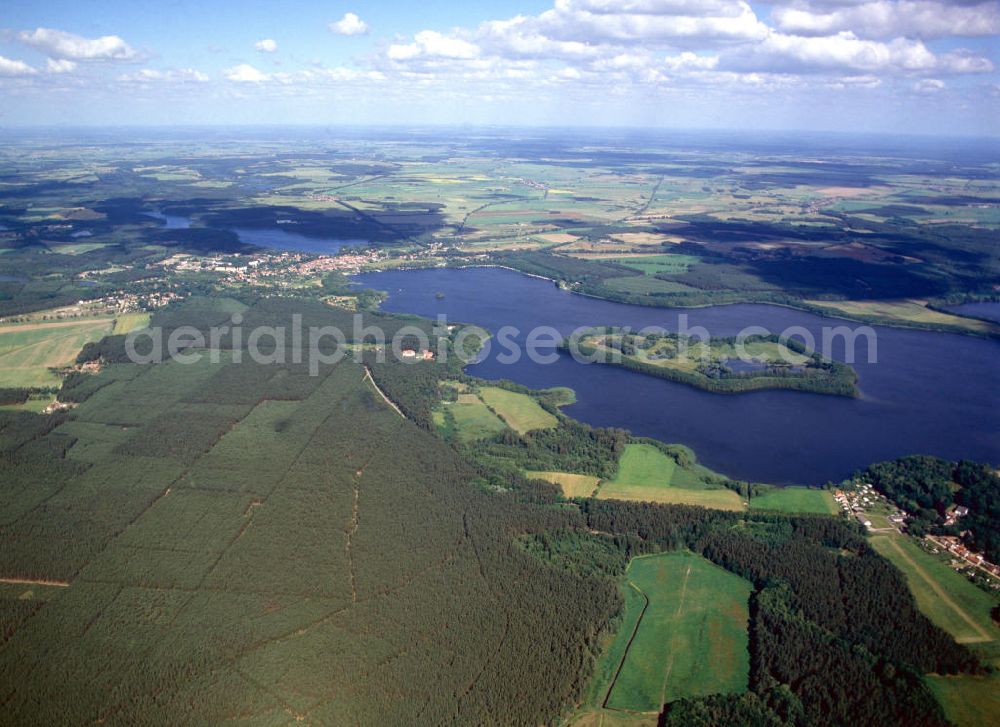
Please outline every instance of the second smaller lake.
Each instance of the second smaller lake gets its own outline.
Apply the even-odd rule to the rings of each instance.
[[[282,229],[232,228],[234,232],[238,235],[241,242],[275,250],[312,253],[317,254],[334,254],[346,247],[366,246],[369,241],[361,239],[315,238]]]
[[[186,229],[190,227],[190,220],[188,217],[179,215],[168,215],[158,211],[156,212],[144,212],[146,216],[163,221],[166,229]]]

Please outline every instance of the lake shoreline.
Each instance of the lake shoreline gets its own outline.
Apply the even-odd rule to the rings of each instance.
[[[944,332],[877,326],[878,361],[867,362],[867,345],[862,339],[858,346],[858,398],[799,391],[764,389],[745,397],[727,396],[612,366],[581,366],[565,352],[543,366],[523,359],[506,365],[496,359],[500,346],[465,368],[469,375],[491,380],[508,379],[535,390],[565,385],[578,391],[578,403],[564,408],[567,415],[595,427],[624,427],[637,435],[691,446],[706,466],[737,479],[768,483],[817,485],[830,480],[838,481],[869,464],[909,454],[924,453],[955,459],[999,461],[1000,416],[983,391],[996,377],[997,343],[987,339]],[[382,310],[432,318],[442,315],[496,332],[511,323],[525,333],[536,326],[553,325],[563,337],[577,328],[605,324],[674,327],[678,314],[690,314],[690,325],[703,325],[714,337],[734,336],[749,323],[766,324],[774,331],[797,325],[817,333],[831,318],[772,304],[736,304],[689,310],[637,306],[568,293],[545,279],[531,278],[518,271],[479,266],[396,270],[356,275],[353,279],[364,286],[388,291]],[[979,422],[970,432],[969,421]]]

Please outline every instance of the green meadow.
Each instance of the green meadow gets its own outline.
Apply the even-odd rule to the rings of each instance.
[[[556,417],[541,407],[535,399],[528,395],[495,387],[483,387],[480,391],[480,396],[484,402],[504,420],[508,426],[521,434],[534,430],[555,427],[558,422]]]
[[[437,413],[436,422],[441,429],[445,429],[447,425],[447,416],[444,411],[449,413],[454,423],[454,429],[458,438],[463,441],[472,441],[490,436],[504,430],[506,426],[502,420],[488,408],[476,394],[459,394],[457,402],[444,404],[445,409]]]
[[[763,494],[752,497],[749,504],[752,509],[771,510],[792,513],[836,514],[838,509],[831,493],[827,490],[822,490],[814,488],[790,486],[770,489]]]
[[[651,444],[633,442],[628,444],[619,462],[618,471],[614,477],[601,485],[597,494],[598,498],[646,501],[673,504],[690,504],[727,510],[740,511],[744,509],[743,501],[736,492],[720,487],[709,487],[699,476],[694,468],[680,467],[675,460]]]
[[[606,708],[642,712],[660,711],[663,704],[679,699],[722,693],[737,693],[747,690],[749,671],[748,635],[748,601],[752,588],[750,583],[696,555],[685,551],[634,558],[627,571],[628,582],[644,597],[645,606],[630,633],[628,615],[618,638],[628,640],[624,656],[605,702]]]
[[[115,321],[110,318],[34,323],[0,326],[0,387],[34,387],[57,386],[62,379],[51,370],[71,365],[85,343],[98,340],[111,331]]]
[[[926,682],[941,704],[947,718],[958,727],[992,727],[1000,723],[1000,674],[995,672],[986,676],[943,676],[931,675],[926,678]]]
[[[666,274],[679,274],[687,272],[691,265],[699,262],[700,257],[683,254],[659,254],[615,259],[614,262],[642,272],[647,275]]]

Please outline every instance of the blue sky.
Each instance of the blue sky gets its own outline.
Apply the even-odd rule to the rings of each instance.
[[[427,124],[602,125],[747,129],[825,129],[841,131],[900,131],[958,135],[1000,135],[1000,0],[780,0],[767,4],[730,0],[575,0],[462,2],[435,0],[419,2],[63,2],[6,1],[0,12],[0,125],[204,124]]]

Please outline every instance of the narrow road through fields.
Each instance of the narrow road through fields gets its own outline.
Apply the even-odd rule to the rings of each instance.
[[[69,587],[71,582],[60,580],[38,579],[15,578],[0,578],[0,584],[23,585],[33,585],[59,587]]]

